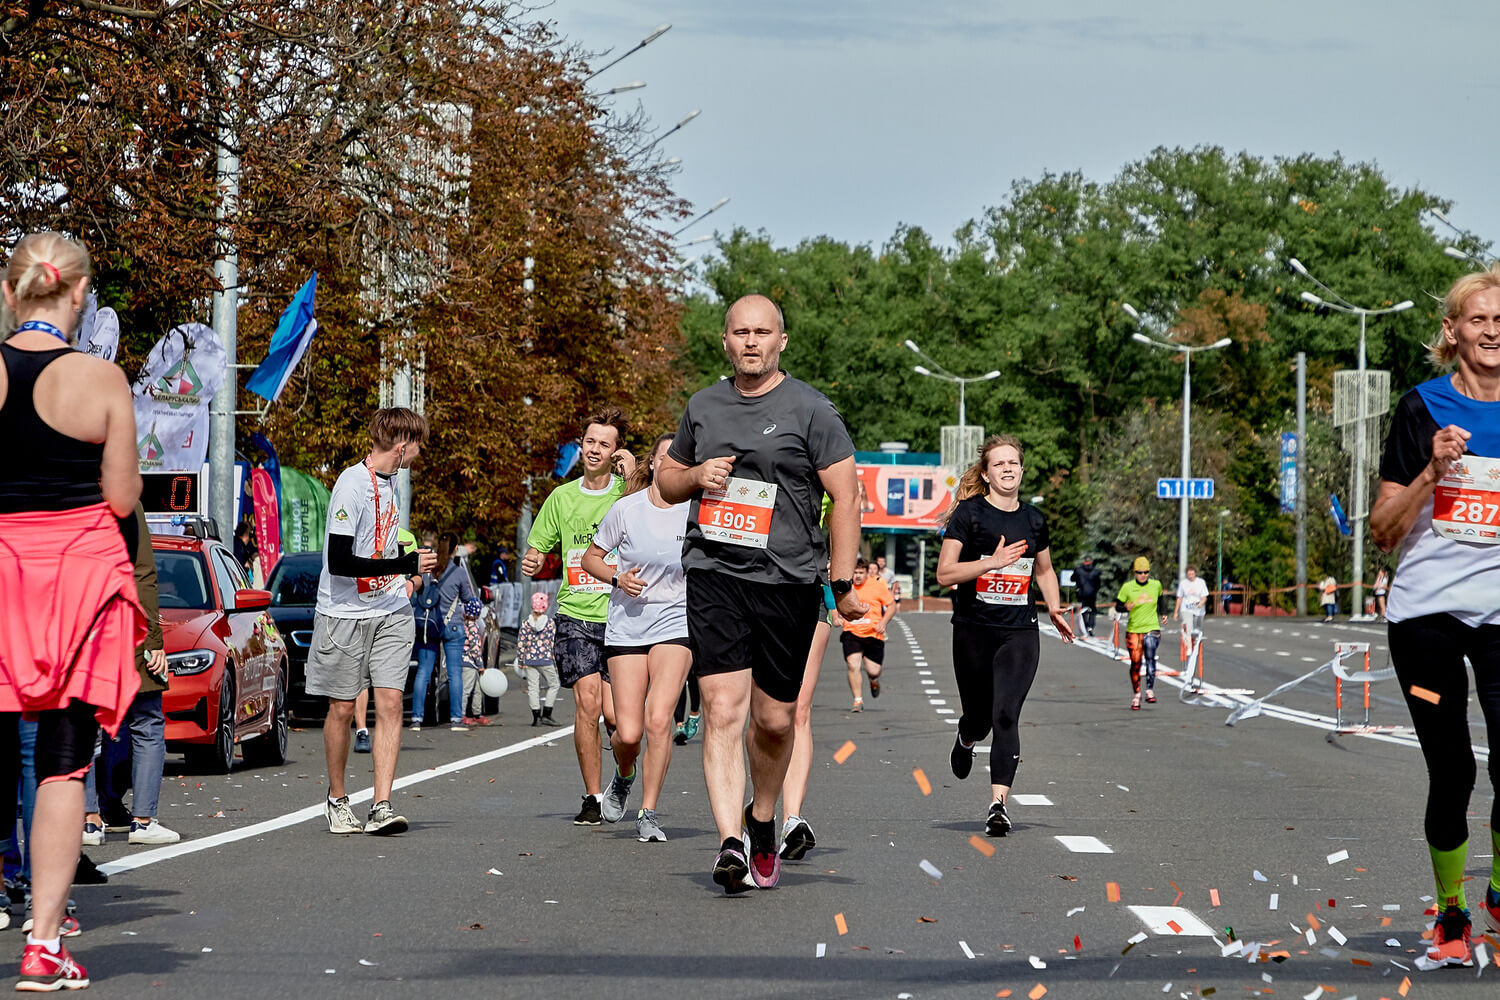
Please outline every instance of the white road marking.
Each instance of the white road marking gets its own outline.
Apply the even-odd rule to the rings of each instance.
[[[1308,656],[1303,656],[1300,658],[1302,662],[1317,662],[1316,658]]]
[[[942,715],[950,715],[955,714],[955,711],[951,709],[941,708],[936,710],[937,714]]]
[[[1054,838],[1071,852],[1078,853],[1109,854],[1114,853],[1112,849],[1097,838],[1090,836],[1059,835]]]
[[[1233,648],[1244,648],[1244,643],[1233,643]]]
[[[1289,657],[1291,654],[1286,651],[1281,651],[1276,651],[1276,655],[1285,657]]]
[[[1129,905],[1128,909],[1148,926],[1154,934],[1169,936],[1214,936],[1213,929],[1186,908],[1174,906],[1151,906]],[[1174,921],[1182,930],[1178,933],[1168,926],[1168,921]]]
[[[324,816],[324,801],[250,826],[147,851],[100,865],[100,871],[108,875],[113,875],[269,833]],[[531,749],[572,735],[574,728],[570,724],[544,736],[535,737],[397,779],[392,788],[398,790]],[[351,805],[370,801],[373,796],[373,787],[350,793],[348,797]]]
[[[918,672],[920,676],[930,676],[933,671],[927,670],[919,670]]]
[[[1050,806],[1054,804],[1048,796],[1040,794],[1023,794],[1017,793],[1010,796],[1007,801],[1018,805],[1027,806]]]
[[[929,704],[934,705],[946,705],[948,702],[944,699],[929,699]]]

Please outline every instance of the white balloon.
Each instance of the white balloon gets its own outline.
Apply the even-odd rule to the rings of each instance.
[[[508,689],[508,681],[503,670],[496,668],[486,670],[481,673],[479,679],[479,685],[484,694],[489,697],[500,698],[504,696]]]

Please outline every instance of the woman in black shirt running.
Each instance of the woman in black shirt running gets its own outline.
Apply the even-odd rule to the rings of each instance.
[[[955,776],[963,780],[971,771],[975,743],[993,732],[990,755],[991,801],[985,823],[989,836],[1005,836],[1012,826],[1005,805],[1020,759],[1018,718],[1039,663],[1039,636],[1032,586],[1040,588],[1052,622],[1066,642],[1075,638],[1060,605],[1058,581],[1051,559],[1046,519],[1036,507],[1021,502],[1018,495],[1024,470],[1021,442],[1012,436],[995,435],[983,442],[977,463],[964,473],[945,531],[937,569],[938,584],[954,587],[953,659],[962,712],[949,761]]]
[[[1471,924],[1464,886],[1468,841],[1467,811],[1477,772],[1468,719],[1469,676],[1465,658],[1472,664],[1477,698],[1493,749],[1500,734],[1500,269],[1462,276],[1447,293],[1441,332],[1428,349],[1440,368],[1456,363],[1456,371],[1418,385],[1397,404],[1380,468],[1381,483],[1370,517],[1373,538],[1385,552],[1400,545],[1400,561],[1386,607],[1390,653],[1427,764],[1429,779],[1424,828],[1436,884],[1438,917],[1427,953],[1416,961],[1420,968],[1472,965]],[[1500,801],[1491,806],[1492,869],[1483,906],[1493,928],[1500,927]],[[1491,754],[1489,769],[1492,786],[1500,789],[1500,754]]]

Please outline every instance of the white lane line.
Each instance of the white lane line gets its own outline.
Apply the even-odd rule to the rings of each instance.
[[[324,802],[311,806],[242,828],[147,851],[101,865],[99,870],[108,875],[113,875],[269,833],[324,816]],[[398,790],[512,755],[571,735],[575,727],[568,725],[544,736],[535,737],[397,779],[392,788]],[[351,805],[369,801],[373,798],[373,787],[348,794]]]
[[[1018,805],[1027,806],[1050,806],[1054,804],[1048,796],[1040,794],[1022,794],[1018,793],[1010,795],[1007,801]]]
[[[1276,650],[1276,655],[1285,657],[1289,657],[1291,654],[1286,651]]]
[[[930,676],[933,672],[929,670],[919,670],[918,672],[920,676]]]
[[[937,714],[942,715],[950,715],[955,714],[955,710],[944,708],[939,708],[935,710]]]
[[[1316,658],[1308,656],[1303,656],[1300,658],[1302,662],[1317,662]]]
[[[1068,850],[1075,853],[1112,854],[1114,850],[1095,837],[1087,836],[1058,835],[1054,837]]]
[[[934,699],[929,699],[929,704],[934,705],[946,705],[948,702],[944,699],[932,698]]]
[[[960,721],[956,718],[947,718],[942,720],[950,724],[957,725]]]
[[[1244,643],[1233,643],[1233,648],[1244,648]]]
[[[1214,931],[1202,920],[1186,908],[1174,906],[1147,906],[1131,905],[1126,907],[1147,925],[1154,934],[1168,936],[1214,936]],[[1169,921],[1175,922],[1181,931],[1175,931],[1167,925]]]

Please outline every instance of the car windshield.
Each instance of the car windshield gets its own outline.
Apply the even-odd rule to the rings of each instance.
[[[159,606],[163,609],[211,609],[213,605],[208,584],[206,563],[202,555],[190,552],[155,550],[154,555],[157,569]]]
[[[321,559],[299,559],[285,558],[280,561],[267,584],[267,589],[271,592],[273,606],[315,606],[321,570]]]

